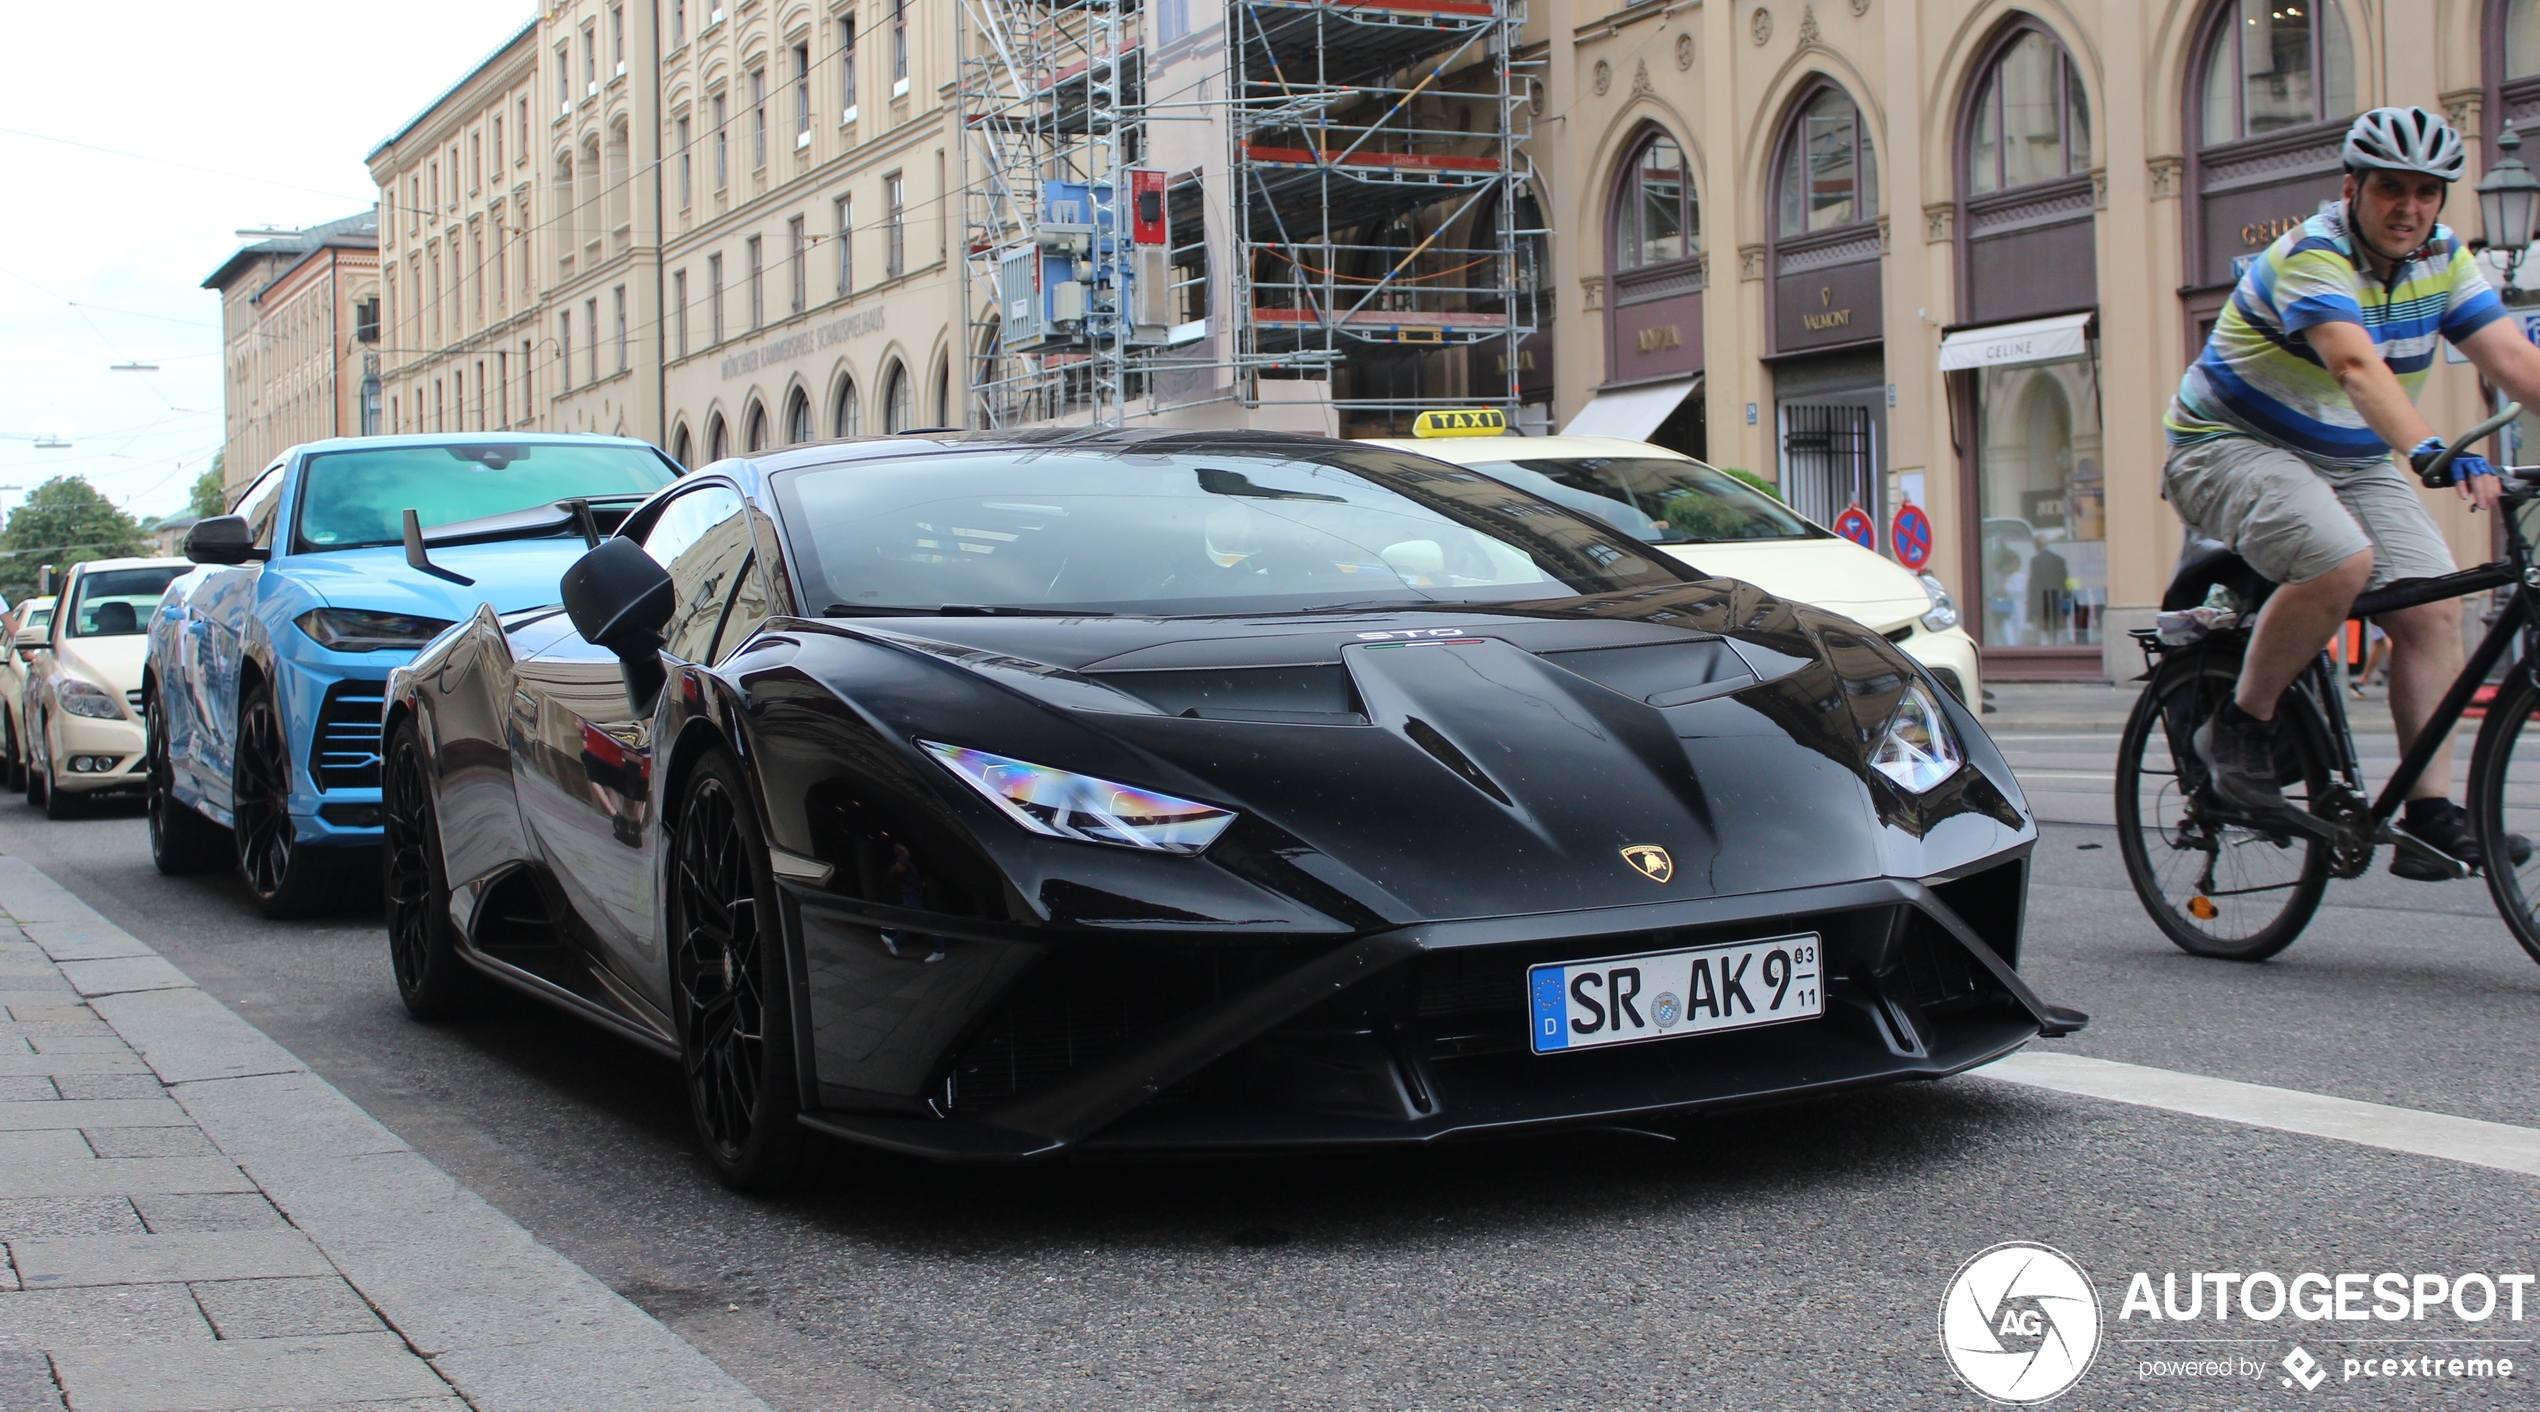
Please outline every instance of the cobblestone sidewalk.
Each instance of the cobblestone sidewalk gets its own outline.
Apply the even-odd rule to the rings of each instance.
[[[667,1408],[767,1412],[764,1403],[674,1335],[463,1188],[173,967],[19,859],[0,858],[0,1212],[0,1412],[219,1412],[223,1409],[360,1409],[364,1412],[557,1412]]]

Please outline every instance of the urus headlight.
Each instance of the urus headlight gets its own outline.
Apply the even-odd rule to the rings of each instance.
[[[55,689],[55,698],[62,710],[72,715],[97,719],[121,719],[125,714],[123,703],[107,690],[84,680],[69,678],[61,680]]]
[[[1236,817],[1231,811],[1145,789],[1008,758],[990,752],[920,740],[923,749],[1024,829],[1047,836],[1185,854],[1200,853],[1219,837]]]
[[[294,621],[310,638],[333,651],[364,652],[396,649],[417,650],[453,624],[448,621],[427,617],[341,608],[315,608],[298,616]]]
[[[1948,630],[1959,625],[1961,617],[1951,594],[1936,576],[1926,573],[1918,576],[1918,581],[1929,599],[1930,607],[1920,620],[1924,627],[1935,632]]]
[[[1923,794],[1952,777],[1963,764],[1963,753],[1936,701],[1918,681],[1908,683],[1870,759],[1871,765],[1909,793]]]

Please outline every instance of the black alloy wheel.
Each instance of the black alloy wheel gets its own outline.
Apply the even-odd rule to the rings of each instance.
[[[802,1144],[790,992],[767,853],[738,764],[719,751],[701,760],[682,795],[669,889],[673,1013],[693,1119],[718,1179],[738,1190],[763,1190],[783,1185],[793,1174]]]
[[[231,835],[176,798],[172,789],[173,774],[166,740],[165,715],[155,681],[145,687],[144,713],[146,742],[146,811],[153,863],[162,874],[173,876],[217,871],[233,860]]]
[[[311,915],[325,908],[331,891],[321,872],[322,859],[297,846],[296,833],[289,811],[291,763],[279,709],[269,684],[258,683],[241,702],[233,780],[234,846],[238,868],[261,912],[268,918],[287,919]]]
[[[458,932],[449,912],[450,896],[431,787],[418,730],[411,720],[401,723],[390,743],[382,777],[382,808],[384,825],[383,874],[392,967],[401,1000],[414,1018],[428,1023],[461,1018],[473,1013],[484,995],[484,978],[457,953]]]

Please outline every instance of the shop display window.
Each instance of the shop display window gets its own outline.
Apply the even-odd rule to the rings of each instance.
[[[2047,363],[1983,369],[1978,375],[1980,536],[1983,643],[1994,647],[2086,647],[2100,644],[2108,584],[2104,472],[2095,344],[2093,355]]]

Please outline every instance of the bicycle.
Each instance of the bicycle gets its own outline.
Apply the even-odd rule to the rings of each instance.
[[[2165,936],[2193,955],[2255,962],[2291,945],[2317,911],[2329,880],[2361,877],[2385,843],[2458,879],[2480,872],[2516,941],[2540,962],[2540,855],[2513,861],[2509,813],[2540,834],[2540,634],[2540,578],[2518,511],[2540,498],[2540,466],[2504,467],[2503,559],[2440,577],[2394,583],[2357,598],[2352,619],[2497,589],[2511,589],[2482,641],[2377,796],[2368,797],[2335,666],[2324,649],[2286,691],[2277,711],[2277,774],[2291,812],[2264,816],[2233,811],[2207,791],[2188,737],[2233,692],[2256,612],[2273,586],[2219,544],[2184,557],[2163,600],[2166,614],[2210,603],[2218,586],[2238,597],[2238,623],[2188,643],[2164,643],[2157,628],[2132,631],[2146,656],[2145,685],[2120,738],[2115,799],[2121,857],[2131,886]],[[2474,866],[2414,838],[2395,822],[2408,790],[2518,637],[2522,650],[2497,683],[2470,759],[2467,800],[2482,852]],[[2462,437],[2424,473],[2428,484],[2444,483],[2452,457],[2520,415],[2511,403]]]

